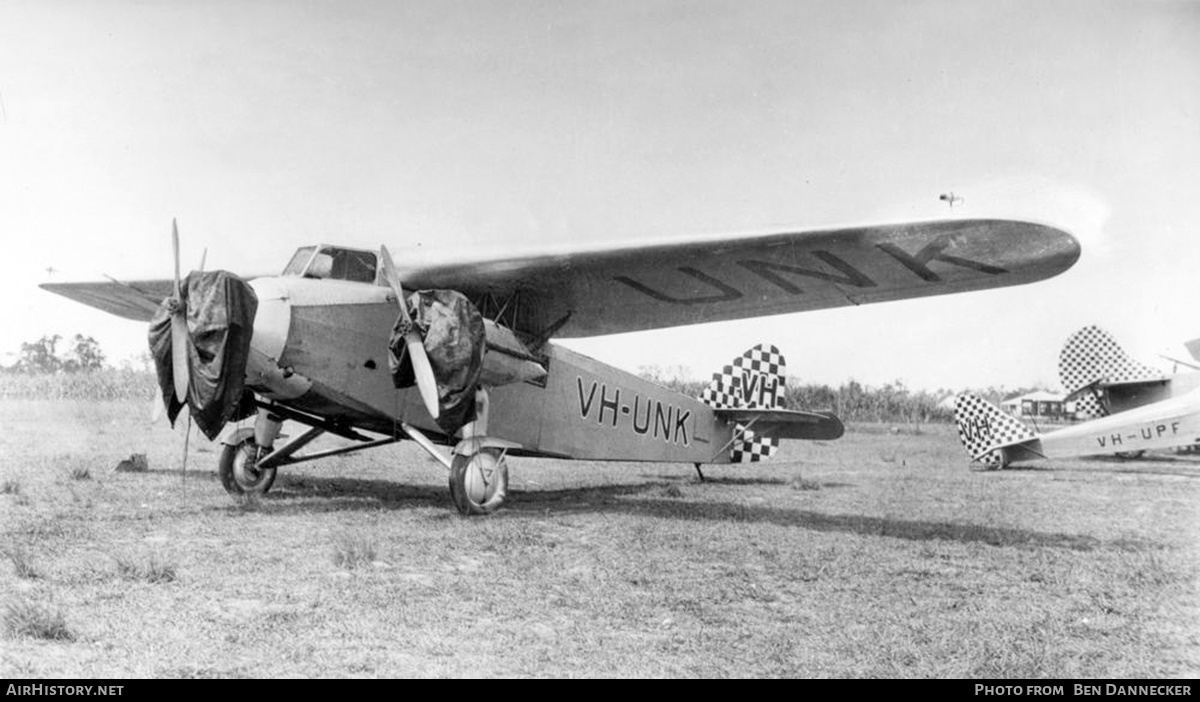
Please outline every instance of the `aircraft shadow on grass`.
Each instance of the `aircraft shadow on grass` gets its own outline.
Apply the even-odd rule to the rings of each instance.
[[[1085,552],[1111,547],[1120,550],[1140,550],[1148,545],[1127,540],[1107,541],[1090,536],[941,521],[897,519],[863,515],[834,515],[808,510],[720,501],[699,502],[658,496],[674,484],[668,481],[631,485],[611,485],[552,490],[512,490],[519,498],[509,503],[510,518],[524,516],[543,518],[548,509],[569,513],[601,512],[684,520],[759,523],[817,531],[888,537],[917,541],[947,541],[1007,546],[1056,548]],[[263,508],[273,513],[411,509],[441,504],[443,494],[440,485],[408,485],[378,479],[281,477],[280,490],[262,498]]]
[[[758,476],[715,476],[706,474],[703,484],[712,485],[749,486],[785,486],[791,483],[791,479],[778,477]],[[828,481],[819,482],[814,480],[822,489],[831,488],[854,487],[852,483]],[[663,476],[657,475],[643,474],[641,478],[652,481],[663,480]]]

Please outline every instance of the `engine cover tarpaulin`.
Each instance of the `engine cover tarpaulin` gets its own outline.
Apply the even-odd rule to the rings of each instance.
[[[246,368],[258,300],[252,288],[238,277],[225,271],[191,272],[181,284],[182,304],[186,310],[189,371],[187,402],[198,427],[210,440],[214,440],[228,420],[246,416],[247,407],[242,406]],[[176,400],[173,378],[171,315],[167,298],[150,321],[149,342],[169,419],[173,425],[183,405]]]
[[[438,426],[448,435],[452,435],[475,418],[475,392],[482,369],[486,340],[482,315],[465,295],[451,290],[427,290],[416,293],[412,320],[423,336],[425,349],[437,383],[439,398]],[[389,364],[395,387],[405,388],[415,386],[415,378],[404,340],[407,330],[400,315],[389,339]]]

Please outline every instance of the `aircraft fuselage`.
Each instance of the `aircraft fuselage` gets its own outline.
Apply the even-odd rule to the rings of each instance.
[[[440,431],[413,388],[395,389],[389,369],[388,340],[399,309],[390,289],[372,284],[289,276],[251,281],[259,300],[246,385],[265,398],[331,420],[340,420],[370,431],[394,435],[402,421],[438,437]],[[706,404],[557,345],[545,344],[547,376],[540,381],[520,382],[490,388],[489,435],[519,444],[523,453],[584,459],[712,463],[728,462],[732,426],[718,419]]]

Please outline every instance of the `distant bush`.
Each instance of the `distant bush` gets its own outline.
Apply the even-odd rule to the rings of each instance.
[[[148,403],[158,391],[156,376],[152,371],[107,368],[88,372],[66,373],[22,373],[12,372],[0,373],[0,399],[70,399],[93,400],[140,400]]]
[[[106,357],[94,338],[77,334],[68,342],[69,346],[65,352],[59,352],[58,343],[63,340],[60,334],[43,336],[35,342],[22,343],[19,357],[12,370],[26,373],[85,372],[102,369],[105,365]]]

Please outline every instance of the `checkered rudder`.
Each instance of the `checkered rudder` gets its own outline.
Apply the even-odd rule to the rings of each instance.
[[[1060,354],[1059,365],[1060,384],[1070,393],[1097,381],[1103,381],[1108,383],[1163,379],[1163,374],[1131,358],[1108,332],[1094,325],[1081,329],[1070,336]]]
[[[784,406],[786,366],[785,359],[775,346],[759,344],[746,352],[714,375],[708,387],[702,392],[701,400],[715,409],[736,409],[745,408],[772,409]],[[735,434],[742,436],[731,445],[731,461],[736,462],[753,462],[771,458],[778,448],[779,442],[777,438],[757,436],[740,424],[735,426]]]
[[[1012,445],[1030,439],[1036,438],[1036,434],[1020,422],[985,400],[973,394],[965,394],[958,397],[955,404],[955,415],[960,440],[972,459],[979,459],[984,457],[995,448]]]

